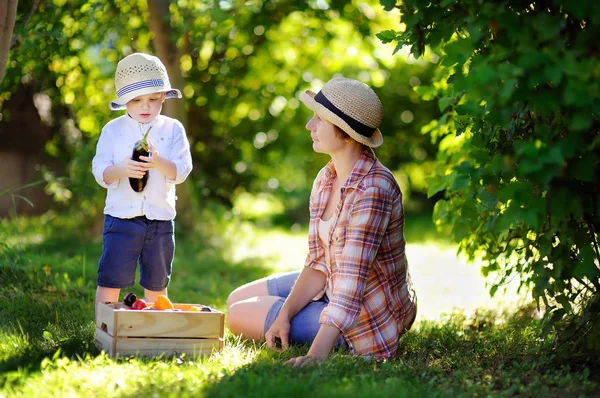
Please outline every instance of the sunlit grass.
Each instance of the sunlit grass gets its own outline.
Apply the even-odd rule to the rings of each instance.
[[[270,351],[263,344],[244,341],[225,330],[224,350],[205,357],[185,356],[145,358],[131,357],[112,359],[101,353],[94,345],[93,302],[97,261],[101,251],[101,243],[79,241],[70,231],[30,221],[18,231],[24,237],[39,232],[44,238],[41,243],[23,242],[16,246],[4,245],[0,257],[11,261],[0,263],[0,397],[128,397],[132,396],[183,397],[261,396],[266,397],[411,397],[420,396],[435,397],[512,395],[537,396],[594,396],[598,385],[593,377],[594,365],[575,357],[559,360],[552,350],[552,340],[539,339],[539,324],[529,316],[513,319],[509,315],[521,297],[509,289],[508,295],[490,298],[477,264],[468,264],[456,256],[455,246],[431,228],[430,218],[414,218],[406,231],[408,243],[407,252],[413,280],[419,299],[419,313],[416,326],[401,339],[398,359],[380,363],[345,357],[343,353],[334,353],[329,361],[321,367],[297,370],[282,365],[288,358],[306,353],[307,347],[296,347],[284,352]],[[259,227],[255,223],[238,221],[222,226],[223,234],[211,237],[210,244],[192,237],[179,237],[169,295],[176,302],[203,303],[225,311],[225,298],[235,287],[275,272],[300,269],[307,254],[306,230],[297,226],[289,230]],[[140,286],[130,289],[141,295]]]

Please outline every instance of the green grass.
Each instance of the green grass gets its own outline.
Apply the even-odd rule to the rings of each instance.
[[[506,296],[489,299],[477,265],[469,265],[454,255],[454,246],[433,230],[427,218],[413,218],[412,229],[407,228],[408,256],[419,298],[419,315],[417,325],[401,339],[399,358],[384,362],[366,361],[336,353],[322,366],[303,369],[292,369],[281,365],[286,359],[304,353],[307,347],[296,347],[285,352],[270,351],[261,345],[240,341],[227,331],[225,349],[209,357],[108,358],[94,346],[93,302],[97,261],[101,250],[100,242],[83,240],[75,222],[57,217],[0,221],[0,393],[0,397],[79,397],[180,396],[235,397],[239,396],[286,397],[356,397],[550,396],[599,396],[598,359],[587,357],[571,347],[557,347],[551,339],[539,339],[539,325],[530,307],[515,309],[527,301],[509,289]],[[303,264],[306,244],[303,230],[293,232],[274,229],[259,230],[245,223],[222,226],[222,233],[214,236],[209,244],[203,239],[179,238],[169,294],[174,301],[201,303],[224,309],[227,294],[238,285],[274,272],[298,268]],[[141,289],[137,286],[131,290],[141,295]]]

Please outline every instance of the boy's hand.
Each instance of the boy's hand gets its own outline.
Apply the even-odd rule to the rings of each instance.
[[[142,178],[145,173],[149,168],[147,163],[135,161],[131,159],[126,159],[118,165],[121,171],[121,175],[126,177],[135,178]]]
[[[149,156],[140,156],[140,160],[146,162],[149,168],[156,168],[161,169],[161,167],[163,160],[160,156],[160,153],[152,143],[153,142],[148,138],[149,150]]]
[[[171,179],[175,179],[177,171],[175,164],[168,159],[160,156],[160,154],[150,139],[148,139],[149,147],[149,156],[140,156],[140,160],[144,161],[147,169],[155,168],[159,170],[164,175]]]

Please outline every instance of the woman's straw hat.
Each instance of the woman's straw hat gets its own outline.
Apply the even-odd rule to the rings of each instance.
[[[316,113],[322,118],[332,123],[340,128],[356,141],[370,147],[377,147],[382,144],[383,138],[379,128],[383,115],[383,105],[374,91],[367,85],[359,81],[346,78],[334,78],[327,82],[318,93],[308,90],[301,94],[301,99],[305,105]]]
[[[115,87],[117,95],[117,99],[110,102],[108,107],[112,110],[119,110],[126,109],[126,103],[138,96],[160,92],[166,92],[166,98],[181,98],[182,96],[180,91],[171,87],[168,75],[165,67],[159,58],[143,53],[134,53],[124,58],[118,63],[115,75]]]

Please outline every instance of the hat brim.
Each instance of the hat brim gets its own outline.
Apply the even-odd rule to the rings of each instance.
[[[307,107],[316,113],[322,118],[339,127],[340,128],[356,141],[367,146],[374,148],[380,146],[383,142],[383,137],[378,127],[370,138],[360,134],[352,128],[342,119],[314,99],[316,93],[310,90],[307,90],[301,94],[301,100]]]
[[[110,102],[109,104],[109,108],[114,111],[126,109],[126,104],[131,100],[139,96],[144,95],[156,93],[165,92],[166,94],[166,99],[173,98],[182,98],[181,92],[177,89],[168,88],[160,87],[149,87],[142,89],[131,92]]]

